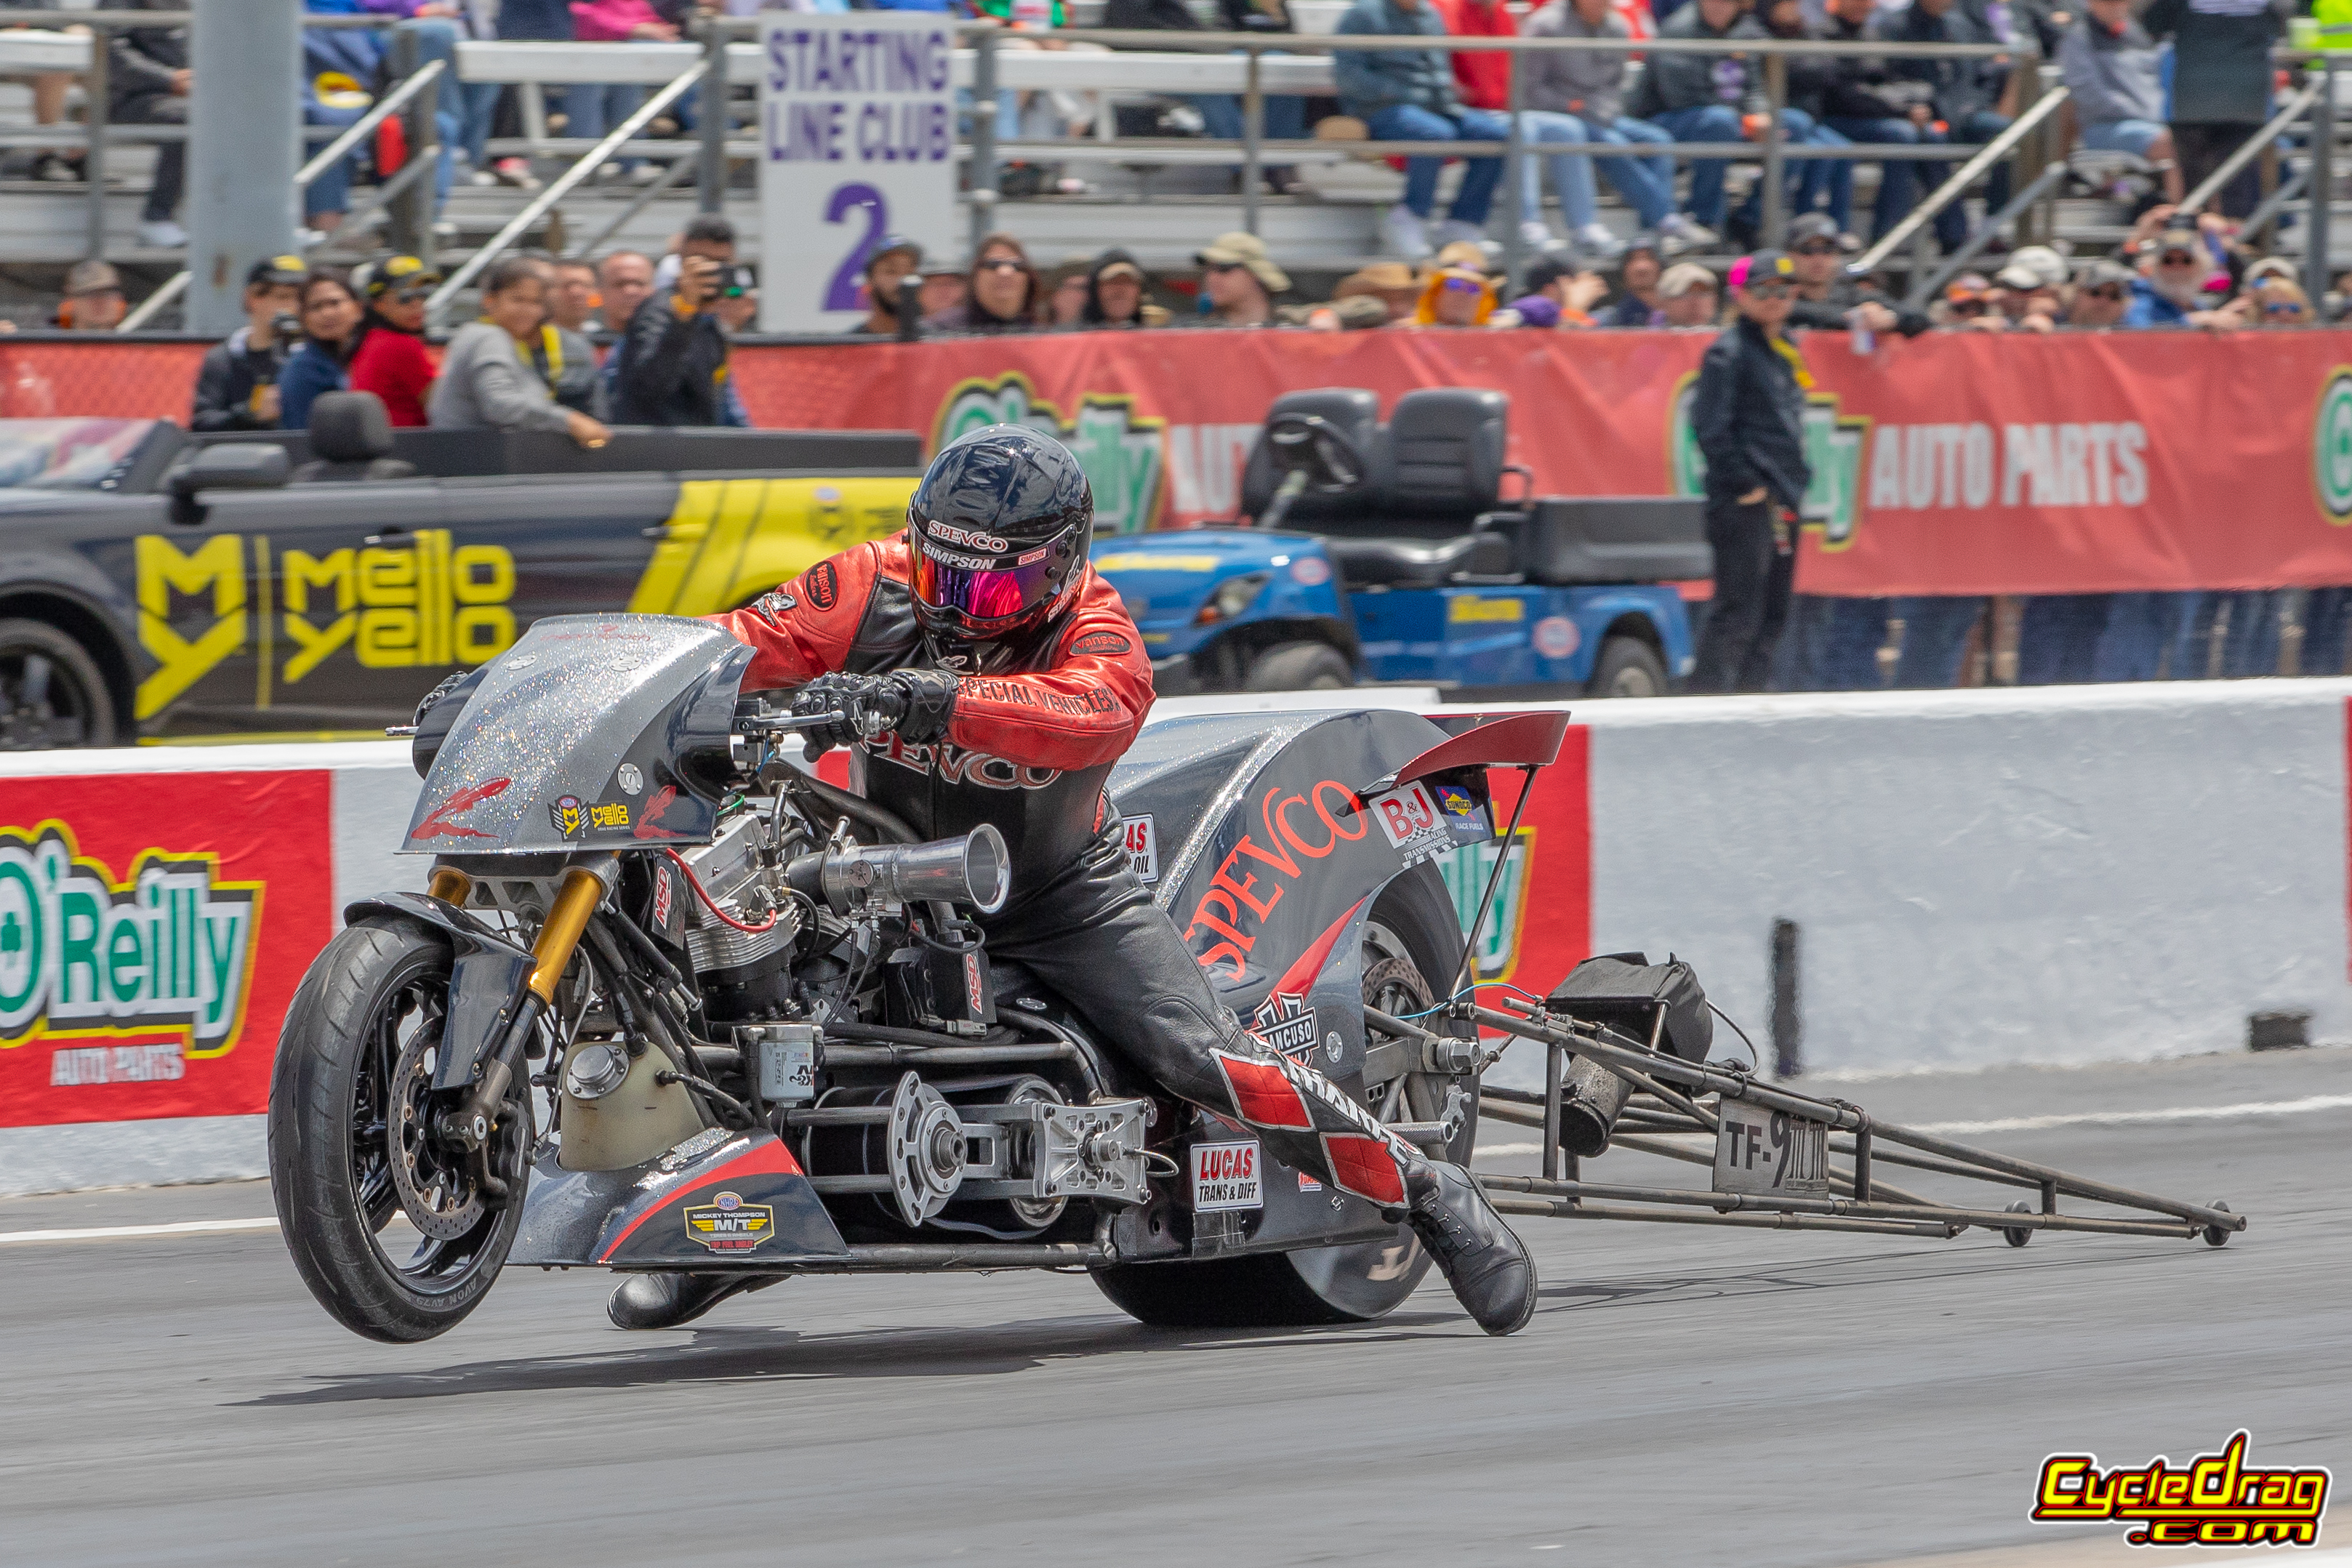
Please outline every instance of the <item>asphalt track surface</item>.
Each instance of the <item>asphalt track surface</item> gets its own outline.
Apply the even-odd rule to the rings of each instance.
[[[2120,1561],[2116,1528],[2063,1531],[2025,1519],[2042,1457],[2087,1448],[2109,1464],[2206,1453],[2249,1427],[2255,1463],[2352,1466],[2352,1231],[2342,1205],[2352,1125],[2352,1050],[2123,1067],[1902,1078],[1831,1087],[1887,1118],[1921,1124],[2061,1118],[1980,1135],[1988,1145],[2192,1200],[2224,1197],[2254,1223],[2222,1250],[2187,1241],[2046,1235],[2021,1251],[1978,1231],[1951,1241],[1527,1219],[1546,1283],[1533,1324],[1508,1341],[1477,1334],[1435,1278],[1383,1323],[1314,1332],[1156,1333],[1125,1320],[1083,1278],[1041,1275],[792,1281],[680,1331],[626,1335],[604,1322],[604,1278],[516,1271],[459,1330],[422,1346],[377,1346],[334,1327],[299,1284],[273,1229],[32,1241],[23,1232],[252,1218],[270,1212],[257,1183],[0,1202],[0,1559],[12,1564],[813,1563],[1388,1563],[1552,1562],[1743,1567],[1877,1563],[1970,1552],[1969,1564]],[[1638,1180],[1677,1168],[1618,1155],[1592,1175]],[[2220,1116],[2139,1114],[2252,1104],[2300,1108]],[[2352,1547],[2352,1504],[2320,1544]]]

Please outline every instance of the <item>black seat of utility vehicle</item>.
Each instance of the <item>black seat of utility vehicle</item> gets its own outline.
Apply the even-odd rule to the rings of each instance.
[[[312,402],[308,428],[312,459],[299,465],[289,477],[292,485],[411,478],[418,473],[415,464],[392,456],[395,443],[384,405],[375,394],[362,391],[322,393]]]
[[[1506,503],[1501,495],[1507,463],[1509,400],[1503,392],[1481,388],[1437,387],[1412,390],[1399,399],[1387,423],[1378,422],[1376,395],[1362,389],[1324,389],[1286,394],[1271,405],[1267,423],[1286,413],[1318,414],[1339,429],[1361,457],[1363,479],[1339,494],[1303,494],[1292,506],[1286,526],[1302,523],[1319,536],[1344,584],[1351,588],[1425,588],[1513,577],[1551,585],[1685,580],[1712,577],[1712,555],[1705,537],[1703,502],[1688,497],[1541,497]],[[1244,509],[1262,515],[1281,478],[1262,439],[1244,470]]]

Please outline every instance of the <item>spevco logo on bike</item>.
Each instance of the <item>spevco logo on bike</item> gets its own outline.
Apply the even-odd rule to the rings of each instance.
[[[2339,526],[2352,523],[2352,367],[2336,368],[2326,383],[2318,402],[2313,434],[2313,462],[2315,497],[2330,522]]]
[[[2065,1523],[2114,1522],[2131,1526],[2124,1540],[2131,1546],[2316,1545],[2332,1477],[2326,1468],[2260,1469],[2245,1463],[2251,1435],[2242,1429],[2220,1450],[2175,1468],[2162,1456],[2139,1465],[2101,1469],[2095,1454],[2051,1454],[2042,1466],[2037,1500],[2030,1517],[2038,1521]]]

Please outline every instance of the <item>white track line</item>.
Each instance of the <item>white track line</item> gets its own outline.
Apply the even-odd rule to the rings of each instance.
[[[274,1218],[221,1220],[202,1220],[150,1225],[78,1228],[60,1228],[0,1232],[0,1245],[166,1237],[216,1232],[237,1232],[278,1229],[279,1221]]]
[[[2352,1094],[2315,1095],[2292,1101],[2258,1102],[2213,1106],[2186,1106],[2154,1110],[2072,1113],[1921,1124],[1916,1130],[1932,1134],[1958,1134],[2031,1130],[2084,1124],[2118,1124],[2225,1119],[2233,1117],[2289,1114],[2352,1107]]]

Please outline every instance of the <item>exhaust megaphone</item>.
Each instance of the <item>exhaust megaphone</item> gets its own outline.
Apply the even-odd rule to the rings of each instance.
[[[986,915],[1001,910],[1009,893],[1010,857],[1002,835],[992,825],[982,824],[961,838],[909,845],[857,846],[799,858],[787,870],[787,882],[797,890],[823,900],[838,914],[876,903],[903,904],[940,902],[969,904]]]

